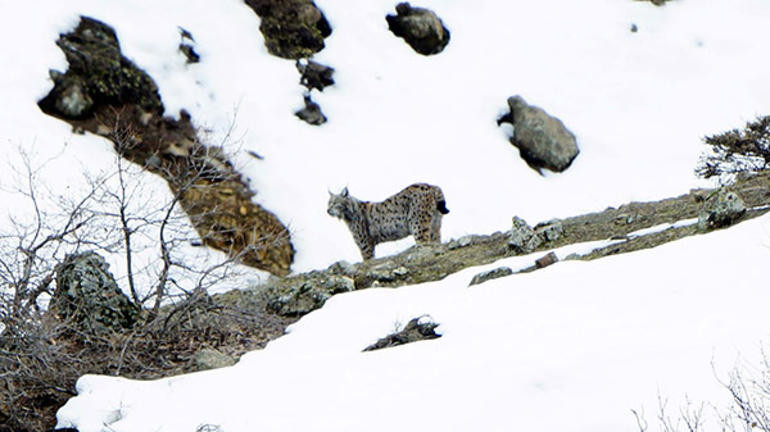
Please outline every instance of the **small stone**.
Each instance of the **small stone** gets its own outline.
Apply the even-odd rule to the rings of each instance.
[[[235,359],[217,350],[209,348],[205,348],[197,352],[195,359],[196,370],[200,371],[214,369],[232,366],[236,363]]]
[[[551,252],[546,255],[536,260],[535,263],[537,268],[543,268],[551,265],[557,262],[558,262],[558,258],[556,254],[553,252]]]

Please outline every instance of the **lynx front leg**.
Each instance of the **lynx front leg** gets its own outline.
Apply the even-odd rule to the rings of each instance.
[[[357,243],[364,261],[369,260],[374,258],[374,248],[375,246],[373,242],[369,241],[361,241]]]

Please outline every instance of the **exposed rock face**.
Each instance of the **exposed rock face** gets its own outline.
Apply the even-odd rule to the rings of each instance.
[[[744,202],[737,193],[724,189],[720,189],[706,199],[698,216],[698,228],[701,230],[706,230],[725,227],[731,225],[741,218],[746,213],[746,207]]]
[[[380,339],[375,343],[365,348],[363,351],[370,351],[397,346],[422,340],[438,339],[441,335],[436,333],[435,329],[439,324],[423,319],[424,317],[412,318],[403,329],[397,332]]]
[[[289,59],[307,58],[325,48],[324,39],[330,35],[332,30],[325,16],[312,0],[245,0],[246,4],[254,10],[261,20],[260,29],[265,39],[265,44],[269,52],[276,56]]]
[[[480,273],[474,276],[469,284],[471,286],[483,283],[490,280],[499,278],[511,275],[514,273],[512,269],[508,267],[500,267],[495,269]]]
[[[76,130],[87,131],[108,138],[121,156],[163,177],[190,218],[204,244],[226,252],[243,263],[281,275],[288,274],[294,253],[288,230],[275,215],[250,201],[254,193],[219,147],[208,147],[201,142],[188,114],[182,111],[178,120],[162,116],[164,109],[155,83],[150,77],[122,55],[115,33],[109,26],[92,18],[82,17],[79,25],[72,33],[62,34],[58,42],[71,65],[66,73],[51,71],[54,89],[38,103],[43,112],[69,122]]]
[[[568,168],[579,152],[575,136],[564,125],[560,120],[548,114],[539,107],[529,105],[521,96],[514,96],[508,99],[510,113],[498,119],[498,124],[504,123],[511,123],[515,128],[510,142],[518,148],[523,159],[533,168],[539,171],[543,168],[556,172],[562,172]]]
[[[51,301],[51,308],[61,320],[68,322],[88,334],[100,334],[131,329],[140,318],[140,310],[118,287],[108,265],[102,257],[92,251],[78,254],[68,255],[56,270],[56,290]]]
[[[424,55],[431,55],[440,53],[450,41],[450,33],[441,20],[433,11],[424,8],[412,7],[407,1],[396,5],[397,15],[387,15],[386,20],[390,30],[395,35],[402,38],[417,52]]]

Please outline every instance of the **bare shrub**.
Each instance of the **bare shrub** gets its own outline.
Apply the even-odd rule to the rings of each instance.
[[[205,242],[191,225],[179,202],[188,187],[200,187],[196,179],[209,174],[205,165],[185,183],[179,183],[172,194],[161,193],[147,181],[144,168],[116,157],[113,169],[86,178],[86,187],[78,194],[58,194],[46,185],[40,176],[45,164],[36,167],[30,156],[22,151],[22,166],[16,171],[16,185],[10,192],[23,198],[26,207],[17,209],[8,222],[0,224],[0,431],[39,431],[53,429],[56,410],[74,394],[74,383],[80,376],[91,373],[143,378],[157,378],[194,370],[194,355],[204,347],[216,347],[232,357],[257,348],[283,332],[288,320],[263,315],[260,305],[215,302],[207,292],[213,287],[244,285],[249,274],[236,264],[240,257],[197,247]],[[107,257],[118,276],[117,281],[130,300],[140,311],[140,319],[134,327],[103,332],[91,332],[46,308],[55,294],[57,267],[67,255],[92,250]]]
[[[764,116],[746,124],[742,130],[734,129],[717,135],[707,136],[704,140],[705,144],[711,146],[709,151],[702,156],[696,169],[696,174],[706,179],[713,177],[730,180],[730,176],[743,172],[752,172],[767,169],[770,165],[770,116]]]
[[[717,430],[725,432],[744,432],[755,431],[770,432],[770,361],[764,353],[760,368],[755,373],[743,368],[736,367],[729,373],[726,381],[718,380],[731,397],[731,405],[725,409],[704,402],[697,404],[686,398],[684,404],[671,416],[667,401],[659,395],[658,399],[659,403],[657,418],[658,430],[665,432],[695,432]],[[650,430],[643,411],[632,410],[639,430],[643,432]]]

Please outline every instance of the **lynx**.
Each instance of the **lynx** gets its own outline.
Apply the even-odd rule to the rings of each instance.
[[[359,200],[349,194],[347,187],[338,194],[330,193],[327,211],[329,215],[342,219],[347,224],[365,261],[374,258],[374,248],[379,243],[401,239],[413,234],[417,244],[440,243],[440,229],[442,215],[449,213],[443,193],[439,187],[419,182],[410,186],[381,202],[373,203]]]

